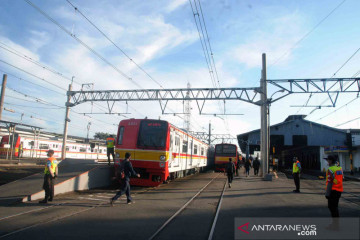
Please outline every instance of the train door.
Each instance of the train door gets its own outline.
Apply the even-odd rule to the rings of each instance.
[[[172,167],[179,167],[180,153],[180,137],[178,133],[174,132],[173,131],[173,136],[172,140],[173,140],[172,148],[172,152],[170,156],[171,156],[172,160]]]

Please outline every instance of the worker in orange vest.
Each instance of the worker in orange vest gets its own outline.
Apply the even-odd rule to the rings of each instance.
[[[326,173],[326,191],[325,196],[328,200],[328,207],[330,211],[333,218],[337,218],[339,217],[339,213],[338,208],[339,200],[343,191],[343,176],[344,178],[343,172],[341,167],[336,165],[336,164],[338,157],[335,155],[330,155],[326,158],[323,158],[328,161],[329,167]]]
[[[114,151],[115,143],[115,137],[114,139],[113,135],[110,135],[106,140],[107,149],[108,165],[110,165],[110,156],[111,154],[113,158],[113,162],[115,157]]]
[[[45,196],[44,200],[38,202],[41,203],[47,203],[48,201],[52,201],[54,196],[54,189],[55,179],[58,175],[58,166],[57,168],[58,163],[55,157],[53,157],[54,153],[54,150],[49,150],[47,154],[49,158],[47,159],[44,171],[44,179],[43,188],[45,191]]]

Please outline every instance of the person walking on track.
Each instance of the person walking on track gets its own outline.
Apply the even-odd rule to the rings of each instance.
[[[293,160],[293,171],[292,171],[296,188],[293,192],[298,193],[300,193],[300,178],[301,166],[300,162],[297,157],[294,157]]]
[[[110,135],[106,140],[107,149],[108,165],[110,165],[110,153],[112,156],[114,162],[115,155],[114,153],[115,139],[113,135]]]
[[[259,157],[256,157],[253,163],[254,173],[255,176],[257,176],[259,172],[260,162],[258,158]]]
[[[118,175],[121,179],[121,186],[120,191],[118,191],[114,197],[110,199],[110,205],[113,206],[113,204],[119,197],[125,193],[127,197],[127,204],[135,203],[132,200],[130,190],[130,178],[131,176],[135,176],[140,177],[140,174],[136,173],[134,170],[130,161],[131,154],[127,152],[125,155],[125,160],[121,162],[121,163],[118,170],[119,170],[119,174]]]
[[[246,177],[248,177],[250,172],[251,164],[251,160],[249,159],[247,159],[245,163],[245,169]]]
[[[58,163],[56,159],[57,158],[53,158],[54,152],[53,150],[49,150],[47,154],[49,158],[47,159],[44,171],[44,179],[43,188],[45,191],[45,196],[44,200],[38,202],[41,203],[47,203],[48,201],[52,201],[54,196],[54,189],[55,179],[58,175],[58,166],[57,168]]]
[[[231,184],[234,177],[235,169],[236,171],[235,165],[232,161],[232,158],[229,158],[229,162],[226,164],[226,168],[225,169],[227,174],[228,180],[229,188],[231,188]]]

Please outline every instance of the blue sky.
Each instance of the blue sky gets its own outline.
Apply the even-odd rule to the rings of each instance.
[[[213,1],[201,1],[202,8],[220,81],[221,87],[258,87],[261,68],[261,53],[267,53],[268,79],[313,78],[330,78],[360,46],[360,16],[357,11],[360,6],[359,0],[343,0],[293,1],[289,0],[267,1]],[[1,0],[0,8],[0,71],[9,73],[5,100],[7,109],[13,109],[15,113],[4,111],[4,120],[20,121],[23,112],[22,122],[39,126],[49,131],[62,132],[63,128],[65,94],[71,77],[75,76],[74,90],[79,90],[82,83],[94,83],[94,89],[136,89],[136,85],[121,75],[50,21],[23,0]],[[212,87],[190,4],[188,0],[162,1],[120,1],[106,0],[98,1],[70,0],[81,12],[95,24],[154,79],[167,89],[185,87],[189,81],[193,87]],[[42,1],[31,0],[35,5],[100,54],[143,88],[161,88],[138,68],[92,26],[65,0]],[[360,116],[359,100],[355,100],[345,107],[334,111],[356,97],[356,94],[340,94],[336,108],[323,108],[308,115],[314,108],[296,108],[289,105],[303,105],[310,98],[308,94],[290,95],[271,106],[271,124],[279,123],[292,114],[308,114],[307,119],[331,126],[335,126]],[[193,131],[207,131],[210,120],[213,126],[213,132],[237,134],[260,128],[260,109],[256,106],[241,102],[227,102],[226,107],[229,113],[241,113],[243,116],[228,116],[225,121],[216,117],[199,115],[194,101],[191,122]],[[70,135],[87,136],[87,123],[91,121],[90,136],[99,131],[116,133],[116,126],[123,117],[103,115],[84,116],[76,113],[87,112],[103,112],[106,102],[94,106],[89,103],[75,107],[71,113]],[[128,117],[141,118],[162,118],[178,126],[183,127],[183,118],[161,114],[159,102],[130,103]],[[337,73],[335,77],[351,77],[360,70],[360,52]],[[207,103],[203,112],[216,113],[221,110],[217,103]],[[326,100],[325,96],[313,95],[308,105],[320,105]],[[171,102],[169,111],[181,112],[183,107],[180,102]],[[40,63],[39,67],[7,50],[30,57]],[[360,120],[339,126],[341,128],[360,128]],[[127,108],[125,104],[115,104],[116,112],[124,112]],[[44,65],[62,74],[65,78],[40,67]],[[324,22],[320,22],[339,5],[340,5]],[[47,101],[40,105],[35,98]],[[277,91],[269,86],[269,94]],[[32,74],[27,74],[18,67]],[[49,84],[39,79],[45,79]]]

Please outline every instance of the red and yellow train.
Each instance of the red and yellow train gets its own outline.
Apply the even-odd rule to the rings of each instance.
[[[115,149],[116,154],[115,169],[119,166],[120,160],[123,160],[126,152],[131,153],[131,162],[136,172],[140,173],[141,177],[132,179],[130,184],[141,186],[156,186],[167,180],[185,176],[190,173],[202,170],[207,164],[207,155],[208,145],[192,136],[185,131],[178,128],[166,121],[161,120],[141,119],[127,119],[120,122],[117,135]]]
[[[223,144],[219,144],[215,145],[215,170],[223,172],[225,169],[226,163],[230,162],[229,161],[229,159],[230,157],[235,164],[235,166],[239,156],[237,149],[237,146],[234,144],[221,143]]]

